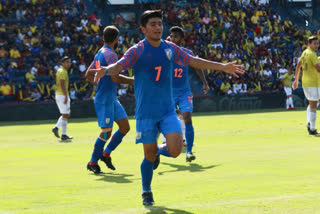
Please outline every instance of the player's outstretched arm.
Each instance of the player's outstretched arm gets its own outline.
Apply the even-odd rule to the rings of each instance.
[[[200,58],[195,57],[191,57],[191,59],[189,65],[192,67],[200,69],[207,69],[214,70],[223,71],[232,75],[236,77],[240,77],[237,75],[241,74],[240,75],[244,74],[244,66],[242,65],[237,65],[236,62],[231,62],[226,64],[212,61],[210,61]]]
[[[300,72],[302,64],[299,60],[299,62],[297,66],[296,65],[295,74],[295,79],[292,85],[292,89],[294,90],[298,87],[300,76]]]
[[[106,75],[110,75],[110,76],[114,75],[118,75],[123,69],[122,66],[117,63],[113,63],[115,64],[111,64],[106,67],[102,67],[97,69],[90,69],[90,71],[95,72],[96,72],[94,79],[94,82],[97,82],[102,76]]]
[[[128,77],[120,74],[118,75],[112,75],[111,77],[112,81],[118,84],[128,84],[133,85],[134,83],[134,78],[132,77]]]

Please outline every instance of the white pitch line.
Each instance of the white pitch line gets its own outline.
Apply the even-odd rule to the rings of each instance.
[[[180,205],[167,207],[169,209],[179,209],[189,207],[209,207],[225,205],[230,204],[239,204],[249,202],[264,201],[283,200],[287,199],[300,198],[308,196],[320,196],[320,193],[307,193],[305,194],[301,194],[289,195],[273,197],[269,197],[254,199],[248,199],[229,201],[213,203],[195,204],[189,204],[191,203],[186,204],[182,204]],[[117,213],[134,213],[143,211],[152,210],[156,211],[157,210],[162,208],[160,207],[151,207],[151,206],[147,208],[129,209],[121,211],[102,212],[97,214]],[[165,210],[166,207],[162,207]]]

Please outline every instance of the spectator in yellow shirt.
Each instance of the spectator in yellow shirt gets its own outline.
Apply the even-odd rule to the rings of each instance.
[[[257,24],[259,20],[259,16],[255,15],[254,14],[251,18],[251,22],[254,24]]]
[[[13,46],[11,50],[10,51],[10,58],[12,58],[16,59],[21,57],[19,50],[17,50],[16,46]]]
[[[223,82],[220,87],[220,89],[223,94],[227,94],[228,91],[231,87],[230,83],[228,82],[226,78],[223,80]]]
[[[37,29],[37,26],[33,24],[30,26],[31,33],[32,31],[33,35],[36,31]]]
[[[92,23],[90,26],[90,28],[95,32],[93,33],[98,33],[99,30],[99,26],[93,22]]]
[[[286,32],[288,32],[289,29],[291,29],[293,25],[289,18],[288,16],[284,22],[284,27]]]
[[[25,75],[25,79],[26,79],[28,83],[36,81],[35,80],[35,75],[31,73],[30,68]]]
[[[312,37],[312,34],[308,27],[309,26],[306,26],[305,30],[304,34],[305,32],[304,37],[305,39],[306,37],[306,39],[310,37],[311,35]]]
[[[54,37],[54,40],[56,44],[60,44],[62,42],[62,38],[59,34],[58,31]]]
[[[0,87],[0,91],[3,96],[7,96],[12,95],[12,91],[11,86],[6,83],[6,81],[3,81],[3,83]]]

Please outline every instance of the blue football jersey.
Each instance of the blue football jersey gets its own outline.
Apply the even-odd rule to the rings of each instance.
[[[94,103],[104,104],[113,103],[117,98],[117,85],[116,83],[112,81],[111,77],[107,75],[106,75],[102,77],[101,77],[97,85],[95,98]],[[95,56],[95,57],[91,65],[91,68],[99,68],[102,66],[106,66],[113,63],[117,62],[118,58],[116,53],[109,47],[105,45],[98,51],[98,52]]]
[[[182,93],[189,92],[191,91],[188,76],[189,68],[188,64],[187,66],[182,66],[176,63],[174,63],[173,66],[173,96],[178,95]],[[181,49],[189,54],[189,55],[194,56],[193,52],[190,50],[185,48],[181,48]]]
[[[128,69],[132,67],[135,78],[134,86],[136,102],[136,113],[135,115],[136,119],[162,119],[167,115],[175,112],[174,102],[172,92],[173,62],[183,66],[187,66],[191,58],[187,53],[183,51],[173,43],[161,40],[161,43],[159,47],[154,47],[150,45],[148,41],[144,39],[134,46],[130,48],[118,62],[124,69]]]

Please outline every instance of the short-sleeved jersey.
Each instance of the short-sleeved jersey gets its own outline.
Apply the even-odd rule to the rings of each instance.
[[[117,85],[116,83],[112,81],[111,77],[108,75],[103,75],[98,82],[96,90],[96,94],[95,98],[94,103],[105,104],[112,103],[117,99],[116,94],[117,96]],[[98,51],[98,52],[95,56],[93,62],[92,62],[90,67],[93,68],[99,68],[102,66],[106,66],[113,63],[117,62],[118,58],[116,53],[109,47],[105,45]]]
[[[174,102],[172,92],[173,62],[183,66],[188,66],[191,57],[179,47],[171,42],[161,40],[160,47],[151,46],[148,41],[144,39],[134,46],[130,48],[118,62],[124,69],[128,69],[132,66],[135,79],[134,85],[136,102],[136,111],[135,115],[136,119],[156,119],[154,120],[162,119],[167,115],[175,112]]]
[[[294,74],[285,73],[282,78],[283,80],[284,86],[286,87],[290,87],[291,89],[292,81],[292,80],[294,76]]]
[[[316,54],[312,49],[308,47],[305,51],[303,51],[299,60],[302,64],[302,86],[307,87],[320,87],[320,74],[315,67],[315,65],[319,63],[319,61]]]
[[[69,79],[67,70],[62,66],[57,70],[56,75],[56,82],[57,90],[56,94],[59,95],[64,95],[61,85],[61,80],[62,80],[66,81],[64,82],[65,84],[65,88],[67,95],[69,94],[68,89],[69,83]]]
[[[173,96],[178,95],[179,95],[182,93],[189,92],[191,91],[188,77],[189,67],[190,66],[182,66],[176,63],[174,63],[173,66]],[[194,56],[193,52],[191,50],[183,48],[180,48],[191,56]]]

